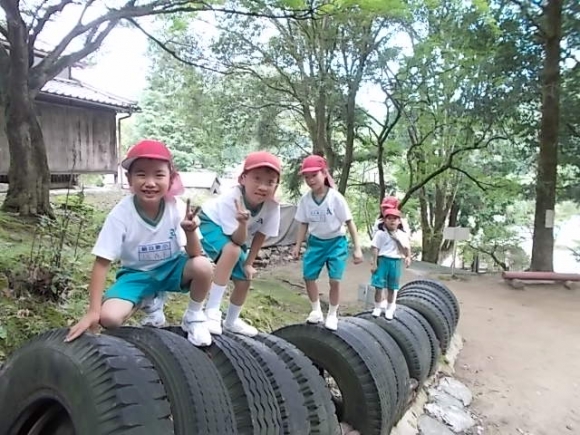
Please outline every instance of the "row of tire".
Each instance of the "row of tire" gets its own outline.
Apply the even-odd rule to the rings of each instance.
[[[333,332],[321,326],[295,324],[252,338],[228,334],[216,338],[210,347],[201,349],[189,344],[179,326],[162,329],[123,327],[98,335],[86,334],[71,343],[64,343],[66,329],[52,330],[37,337],[17,350],[0,369],[0,435],[190,435],[298,435],[305,434],[332,435],[341,433],[340,421],[347,422],[363,435],[388,434],[407,408],[414,390],[436,371],[440,353],[446,351],[459,320],[459,305],[453,293],[439,281],[416,280],[406,284],[399,292],[395,319],[374,318],[367,312],[340,320],[338,330]]]

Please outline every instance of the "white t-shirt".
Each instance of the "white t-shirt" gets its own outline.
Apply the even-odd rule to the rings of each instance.
[[[235,200],[239,201],[243,204],[242,190],[241,186],[235,186],[218,196],[203,204],[202,209],[203,213],[216,224],[221,227],[224,233],[229,236],[235,232],[239,225],[236,219],[236,209]],[[248,242],[252,239],[257,232],[263,233],[266,237],[277,237],[279,232],[280,222],[280,206],[275,200],[268,200],[263,203],[261,208],[255,215],[251,216],[248,225]]]
[[[346,231],[344,224],[352,219],[352,215],[349,207],[343,195],[335,189],[329,188],[327,194],[320,204],[315,201],[311,192],[309,192],[302,197],[298,204],[295,218],[298,222],[308,224],[308,230],[310,234],[321,239],[329,239],[344,235]]]
[[[391,237],[387,231],[378,230],[373,237],[371,242],[371,246],[378,249],[378,255],[391,258],[403,258],[405,257],[404,253],[401,253],[395,240]],[[396,230],[395,235],[405,248],[410,249],[410,242],[406,233],[400,230]]]
[[[134,195],[129,195],[122,199],[112,210],[107,217],[91,254],[113,261],[120,259],[122,267],[145,271],[152,269],[182,253],[186,244],[186,236],[180,224],[184,217],[186,205],[181,199],[167,200],[162,217],[156,225],[145,221],[138,212],[134,203]],[[201,239],[201,234],[198,228],[197,233]]]

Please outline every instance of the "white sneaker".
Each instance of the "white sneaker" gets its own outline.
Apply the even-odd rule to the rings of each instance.
[[[222,335],[222,312],[218,309],[206,309],[205,316],[206,314],[207,322],[206,322],[210,333],[214,335]]]
[[[202,311],[196,312],[186,310],[183,317],[181,326],[183,331],[187,333],[189,341],[196,346],[207,346],[211,345],[212,341],[211,335],[207,324],[205,315]]]
[[[385,317],[387,320],[391,320],[394,318],[394,314],[396,309],[396,305],[394,303],[390,305],[385,312]]]
[[[250,337],[254,337],[258,334],[258,330],[244,321],[238,317],[232,324],[224,323],[224,328],[229,331],[235,334],[238,334]]]
[[[152,326],[158,328],[160,328],[164,326],[166,322],[166,318],[164,314],[164,305],[167,298],[167,293],[161,292],[153,297],[147,298],[143,300],[140,309],[147,314],[140,322],[142,326]]]
[[[382,308],[380,307],[376,307],[378,308],[374,308],[371,314],[372,314],[373,317],[378,317],[380,316],[382,312]]]
[[[328,315],[326,319],[325,326],[328,329],[334,331],[336,331],[338,326],[338,317],[335,315]]]
[[[307,323],[315,324],[322,323],[324,320],[324,316],[322,312],[323,311],[316,310],[312,310],[306,320]]]

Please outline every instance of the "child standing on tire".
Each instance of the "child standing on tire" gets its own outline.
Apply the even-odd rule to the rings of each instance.
[[[345,233],[345,223],[350,234],[354,247],[353,255],[355,264],[362,263],[363,257],[358,238],[357,230],[348,205],[342,194],[335,189],[333,181],[328,171],[327,161],[322,157],[317,155],[312,155],[303,160],[300,173],[311,190],[300,199],[294,219],[301,223],[293,253],[295,259],[299,258],[302,243],[308,233],[307,246],[303,260],[303,275],[312,308],[306,322],[315,324],[324,322],[324,317],[320,304],[317,280],[324,265],[328,270],[330,288],[329,297],[329,308],[325,323],[327,329],[336,330],[338,323],[338,310],[340,295],[340,282],[344,273],[348,256],[348,244]]]
[[[170,291],[189,292],[190,300],[182,320],[182,328],[188,335],[189,341],[198,346],[211,345],[211,338],[203,311],[203,302],[210,288],[212,272],[211,262],[203,256],[195,213],[181,200],[175,197],[184,190],[173,164],[171,153],[163,143],[151,140],[144,140],[131,147],[122,163],[122,167],[127,170],[127,177],[132,193],[121,200],[107,216],[92,252],[96,256],[89,285],[90,303],[88,313],[70,329],[65,341],[72,341],[89,329],[93,330],[100,324],[106,328],[114,328],[122,325],[144,301],[153,301],[159,293]],[[121,267],[117,273],[115,283],[103,294],[107,274],[111,263],[120,259]],[[160,304],[161,312],[149,312],[155,314],[160,327],[166,321]]]
[[[373,238],[371,243],[372,249],[371,285],[375,287],[375,307],[372,312],[372,316],[379,317],[384,309],[385,317],[389,320],[393,319],[396,308],[396,298],[402,269],[401,262],[403,260],[407,268],[410,264],[410,243],[406,233],[399,228],[401,221],[401,211],[397,208],[386,208],[382,210],[383,220]],[[388,292],[385,307],[384,302],[384,291],[385,287]]]
[[[280,181],[281,163],[277,157],[265,151],[249,153],[245,160],[242,173],[238,179],[239,184],[218,197],[203,204],[200,214],[200,229],[203,236],[202,243],[205,252],[216,263],[213,281],[206,306],[206,312],[210,333],[218,335],[222,333],[222,316],[220,306],[229,279],[233,280],[234,286],[223,328],[232,332],[251,337],[257,335],[258,331],[239,317],[253,278],[256,272],[253,265],[266,237],[276,237],[279,231],[280,221],[280,205],[273,199]]]

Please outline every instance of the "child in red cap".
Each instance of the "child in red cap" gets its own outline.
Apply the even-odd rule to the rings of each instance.
[[[253,264],[266,238],[278,236],[280,221],[280,206],[273,198],[279,184],[281,169],[281,162],[277,157],[263,150],[249,154],[245,159],[242,173],[238,179],[239,184],[228,191],[204,204],[200,213],[200,229],[203,236],[202,244],[205,252],[216,264],[213,281],[206,307],[206,312],[210,333],[218,335],[222,333],[222,316],[220,306],[228,281],[233,280],[234,286],[223,328],[232,332],[248,336],[255,336],[258,332],[256,328],[248,324],[239,317],[248,293],[251,282],[256,272]]]
[[[407,268],[410,264],[410,243],[406,233],[399,229],[401,222],[401,213],[397,206],[398,200],[393,203],[387,203],[387,208],[382,209],[383,219],[371,242],[373,256],[371,270],[372,274],[371,285],[375,287],[375,307],[372,312],[372,316],[379,317],[384,310],[386,319],[392,320],[396,307],[396,297],[399,286],[401,271],[401,262],[403,258]],[[388,289],[387,306],[384,305],[384,288]]]
[[[340,293],[340,281],[344,273],[348,256],[348,245],[345,233],[345,223],[350,234],[354,247],[353,255],[355,264],[362,263],[363,257],[358,238],[357,230],[348,205],[343,195],[334,188],[334,183],[328,171],[327,161],[322,157],[317,155],[311,155],[303,161],[300,172],[311,190],[300,199],[294,219],[301,223],[293,253],[294,258],[299,259],[301,245],[308,233],[307,245],[303,261],[303,275],[308,293],[312,306],[312,310],[307,319],[308,323],[322,323],[324,319],[320,304],[317,280],[322,269],[326,264],[330,281],[329,308],[325,323],[325,327],[331,330],[336,330],[338,325],[338,309]]]
[[[183,187],[173,165],[171,153],[163,143],[146,139],[133,146],[122,163],[122,167],[127,170],[127,178],[133,194],[121,200],[107,216],[92,252],[96,256],[89,285],[90,301],[88,313],[69,331],[66,340],[71,341],[89,329],[95,329],[99,323],[106,328],[119,327],[130,317],[136,308],[144,304],[149,315],[144,322],[159,327],[165,323],[163,304],[158,301],[166,291],[189,292],[191,299],[182,320],[182,327],[194,345],[206,346],[211,344],[211,337],[203,310],[203,302],[210,288],[213,264],[202,254],[199,231],[195,215],[187,204],[174,196],[183,192]],[[107,272],[111,263],[119,259],[122,265],[116,275],[116,283],[103,294]]]

